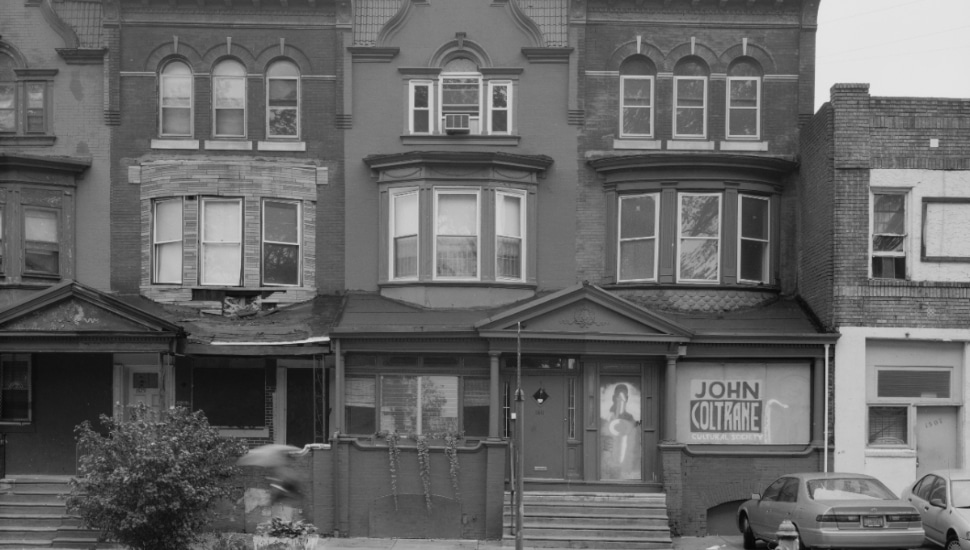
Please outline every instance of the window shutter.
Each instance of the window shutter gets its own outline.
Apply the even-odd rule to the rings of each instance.
[[[881,398],[891,398],[895,397],[908,398],[924,398],[947,399],[951,398],[950,381],[950,370],[931,370],[923,369],[901,370],[891,370],[885,369],[878,371],[877,390],[877,396]]]

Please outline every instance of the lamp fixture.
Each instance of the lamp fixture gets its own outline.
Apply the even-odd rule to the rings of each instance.
[[[536,401],[541,406],[549,397],[549,395],[540,384],[540,387],[532,396]]]

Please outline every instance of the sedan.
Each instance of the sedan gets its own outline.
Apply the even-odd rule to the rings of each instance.
[[[932,542],[949,550],[970,550],[970,470],[947,470],[931,471],[903,491],[903,498],[915,505],[921,514],[927,539]]]
[[[758,539],[766,541],[771,545],[777,542],[777,531],[783,521],[790,520],[798,532],[800,549],[821,548],[861,548],[902,549],[918,547],[923,543],[924,535],[920,514],[912,504],[899,498],[874,477],[859,474],[814,472],[785,475],[769,485],[762,495],[755,495],[739,507],[737,518],[745,549],[754,549]]]

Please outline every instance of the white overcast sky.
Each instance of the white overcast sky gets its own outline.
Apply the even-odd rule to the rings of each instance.
[[[970,98],[970,0],[821,0],[818,20],[815,110],[829,99],[831,86],[836,83],[870,83],[870,94],[880,96],[952,97]]]

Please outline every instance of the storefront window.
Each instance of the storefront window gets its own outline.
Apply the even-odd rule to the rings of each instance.
[[[639,378],[631,376],[602,376],[600,380],[600,478],[604,480],[640,480],[642,476],[641,471],[641,391]]]

